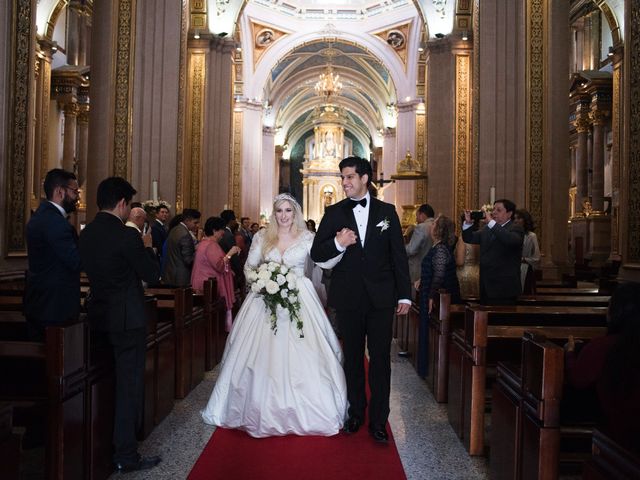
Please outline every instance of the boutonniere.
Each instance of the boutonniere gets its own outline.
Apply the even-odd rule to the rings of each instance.
[[[380,233],[384,232],[385,230],[389,228],[390,224],[389,220],[390,219],[386,218],[385,219],[379,222],[376,226],[376,227],[380,228]]]

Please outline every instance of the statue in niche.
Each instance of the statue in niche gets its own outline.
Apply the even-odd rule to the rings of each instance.
[[[332,157],[336,157],[336,146],[334,138],[334,135],[332,131],[328,131],[325,135],[324,148],[325,152],[325,156]]]
[[[332,186],[328,185],[323,188],[323,210],[334,203],[335,201],[335,192]]]

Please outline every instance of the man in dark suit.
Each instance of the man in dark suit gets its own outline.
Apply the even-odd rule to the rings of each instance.
[[[162,255],[163,246],[168,236],[167,226],[166,224],[170,214],[168,207],[161,203],[157,208],[155,218],[151,225],[151,233],[153,242],[152,245],[159,259]]]
[[[126,227],[124,223],[130,212],[130,202],[136,191],[127,181],[119,177],[110,177],[98,184],[97,203],[100,210],[93,221],[87,225],[80,235],[80,255],[90,282],[91,299],[88,303],[88,316],[97,337],[103,331],[111,346],[115,363],[116,383],[116,401],[113,440],[115,448],[113,460],[118,471],[123,472],[152,468],[160,462],[160,457],[142,457],[138,454],[136,434],[141,422],[143,409],[146,333],[145,303],[142,282],[157,282],[159,277],[159,267],[152,245],[151,235],[141,236],[135,229]]]
[[[45,198],[27,224],[28,271],[24,302],[24,310],[30,336],[33,340],[40,341],[44,339],[45,326],[57,324],[78,318],[80,307],[80,278],[81,262],[78,250],[78,237],[76,231],[67,219],[67,215],[75,211],[78,198],[78,183],[75,174],[59,169],[53,169],[47,173],[44,183]]]
[[[232,226],[236,221],[236,216],[234,210],[223,210],[219,216],[225,221],[226,226],[222,237],[218,243],[226,254],[233,246],[237,246],[236,243],[235,236],[232,230]],[[231,267],[235,275],[234,282],[238,285],[242,285],[244,282],[244,275],[242,261],[239,254],[231,257],[230,262]]]
[[[486,211],[484,219],[485,227],[475,231],[471,228],[473,224],[470,210],[465,211],[465,221],[463,225],[462,238],[465,243],[480,245],[480,300],[483,305],[514,305],[521,292],[520,271],[524,233],[523,229],[512,221],[512,217],[516,209],[516,205],[512,201],[505,199],[495,201],[492,212]]]
[[[164,270],[162,274],[162,280],[164,284],[180,287],[185,287],[191,285],[191,273],[195,256],[196,236],[195,232],[198,232],[200,222],[201,214],[198,210],[192,209],[184,209],[182,213],[182,221],[171,230],[167,238],[166,258],[164,260]]]
[[[369,378],[371,393],[369,408],[369,432],[377,442],[385,443],[389,440],[386,427],[389,411],[390,377],[390,351],[394,313],[401,315],[408,313],[410,305],[410,281],[408,265],[400,223],[394,206],[372,197],[368,191],[372,175],[370,162],[358,157],[348,157],[340,162],[343,189],[348,198],[327,208],[313,243],[310,255],[315,262],[325,262],[331,259],[339,260],[332,272],[327,304],[335,309],[344,348],[344,364],[349,404],[349,417],[343,428],[348,433],[356,432],[363,423],[366,406],[364,362],[365,340],[369,353]]]

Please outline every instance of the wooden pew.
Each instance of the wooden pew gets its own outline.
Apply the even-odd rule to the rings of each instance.
[[[201,382],[204,377],[205,364],[206,336],[203,307],[194,307],[194,297],[190,288],[175,288],[173,292],[173,299],[167,297],[166,289],[148,289],[147,292],[155,296],[164,295],[164,298],[158,298],[158,312],[159,324],[172,324],[174,329],[175,349],[175,397],[180,399],[185,397],[191,390]]]
[[[498,361],[513,361],[520,362],[521,348],[519,343],[525,329],[552,338],[567,338],[575,327],[590,327],[596,330],[606,325],[606,307],[549,307],[507,306],[495,307],[472,305],[466,307],[464,327],[453,332],[449,356],[448,417],[451,425],[471,455],[482,455],[484,451],[484,423],[485,403],[487,399],[487,369],[495,366]]]
[[[451,304],[450,294],[443,290],[439,294],[434,306],[434,311],[429,322],[428,365],[427,384],[432,392],[436,401],[440,403],[447,402],[448,396],[448,356],[451,334],[453,330],[462,326],[464,318],[465,305],[459,304]]]
[[[22,433],[15,433],[13,430],[12,416],[13,418],[13,408],[11,404],[6,402],[0,402],[0,465],[2,465],[3,478],[12,479],[18,479],[20,470],[20,461]]]
[[[224,299],[218,295],[217,282],[213,277],[204,282],[203,287],[203,302],[205,322],[206,339],[205,350],[205,371],[211,370],[221,361],[227,337],[227,333],[225,329],[226,311],[226,307]]]
[[[26,410],[41,409],[46,412],[46,477],[53,479],[82,479],[86,474],[83,460],[85,453],[85,444],[84,439],[86,386],[85,382],[86,326],[82,321],[46,329],[46,339],[44,343],[6,340],[0,341],[0,370],[2,377],[0,384],[0,400],[11,403],[15,410]],[[14,420],[21,415],[15,414]]]
[[[585,480],[636,480],[640,478],[640,460],[639,456],[632,453],[622,447],[609,437],[599,430],[594,430],[592,440],[592,458],[585,465],[582,478]]]
[[[518,298],[517,303],[519,305],[542,306],[581,306],[604,307],[608,306],[610,296],[606,295],[523,295]]]
[[[536,289],[536,295],[569,295],[574,296],[581,295],[579,296],[590,295],[595,296],[599,295],[599,288],[594,287],[563,288],[565,287],[555,288],[541,287]]]

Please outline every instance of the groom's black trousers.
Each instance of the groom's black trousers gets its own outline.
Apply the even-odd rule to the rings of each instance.
[[[368,376],[371,393],[369,408],[369,428],[373,430],[384,429],[389,415],[390,376],[391,372],[390,355],[392,333],[392,326],[395,307],[380,309],[373,308],[365,292],[357,310],[337,310],[336,315],[343,341],[344,359],[344,367],[347,385],[347,394],[349,402],[349,416],[358,418],[364,424],[364,416],[367,405],[365,390],[364,356],[365,350],[365,338],[369,354],[369,372]]]

